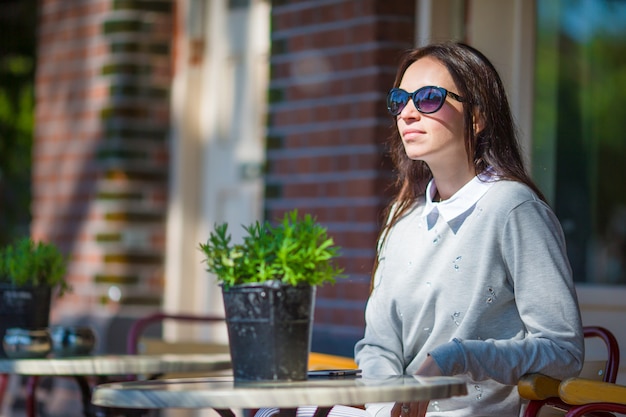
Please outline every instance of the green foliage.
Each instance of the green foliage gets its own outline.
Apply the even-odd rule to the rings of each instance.
[[[30,221],[32,147],[34,128],[34,109],[35,103],[34,86],[36,67],[36,39],[38,15],[38,2],[34,0],[19,0],[21,1],[0,2],[0,62],[0,246],[8,243],[19,237],[28,235]]]
[[[65,278],[66,260],[57,247],[49,243],[40,242],[36,243],[29,238],[21,238],[14,244],[10,244],[0,249],[0,282],[12,283],[17,286],[49,286],[53,289],[58,289],[60,295],[71,289]]]
[[[334,264],[340,248],[334,245],[333,239],[328,237],[326,229],[319,224],[308,214],[299,219],[297,209],[285,214],[281,222],[274,226],[267,222],[256,222],[248,226],[243,226],[246,233],[242,244],[233,244],[226,223],[216,226],[205,244],[200,243],[199,248],[205,256],[206,270],[216,275],[226,288],[235,285],[247,283],[255,283],[278,280],[294,286],[303,283],[314,285],[320,285],[326,282],[334,283],[336,278],[341,276],[343,270]]]

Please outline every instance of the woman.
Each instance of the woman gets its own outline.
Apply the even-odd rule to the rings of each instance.
[[[539,372],[560,379],[578,374],[583,362],[583,335],[581,321],[562,231],[558,221],[524,168],[504,88],[496,71],[487,58],[469,45],[443,42],[407,52],[401,62],[394,85],[387,98],[389,112],[394,116],[397,126],[389,142],[397,173],[398,192],[387,210],[387,222],[380,237],[371,295],[367,305],[365,336],[355,347],[356,360],[364,376],[387,375],[461,376],[468,381],[468,396],[421,403],[369,404],[367,409],[370,415],[399,417],[438,416],[519,416],[521,404],[515,384],[524,373]]]

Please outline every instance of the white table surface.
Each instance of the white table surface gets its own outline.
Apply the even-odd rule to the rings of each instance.
[[[395,376],[382,378],[340,378],[312,377],[306,381],[256,382],[236,383],[229,377],[216,377],[127,382],[102,384],[96,387],[92,395],[92,403],[99,406],[110,407],[154,409],[167,408],[208,408],[219,409],[276,407],[283,408],[292,408],[302,405],[330,406],[338,404],[349,405],[357,405],[372,402],[414,401],[446,398],[454,396],[467,394],[466,382],[462,379],[450,377]]]
[[[29,359],[0,359],[0,373],[39,376],[105,376],[173,373],[178,372],[199,372],[231,369],[230,354],[172,354],[150,355],[97,355],[76,357]]]

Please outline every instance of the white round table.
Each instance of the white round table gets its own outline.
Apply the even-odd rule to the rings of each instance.
[[[93,404],[105,407],[150,409],[173,408],[213,408],[224,416],[232,416],[231,408],[244,408],[253,409],[271,407],[294,410],[300,405],[316,405],[327,410],[336,404],[349,405],[358,405],[374,402],[405,402],[438,399],[467,394],[466,382],[462,379],[450,377],[392,376],[394,377],[374,378],[348,377],[344,378],[328,377],[312,377],[305,381],[234,382],[231,377],[219,378],[198,378],[110,383],[97,386],[92,395]]]
[[[171,354],[149,355],[100,355],[73,357],[30,359],[0,359],[0,374],[7,374],[28,376],[26,413],[30,417],[35,417],[35,390],[39,377],[46,376],[54,376],[73,377],[77,382],[81,390],[84,410],[85,415],[89,415],[91,404],[91,396],[92,390],[87,378],[92,377],[126,376],[134,378],[140,375],[151,377],[171,373],[211,372],[231,369],[230,353],[220,354]]]

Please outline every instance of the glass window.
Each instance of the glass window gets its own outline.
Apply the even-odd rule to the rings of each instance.
[[[608,284],[626,284],[626,23],[626,0],[537,0],[537,34],[533,147],[533,175],[555,210],[563,226],[575,281]]]

